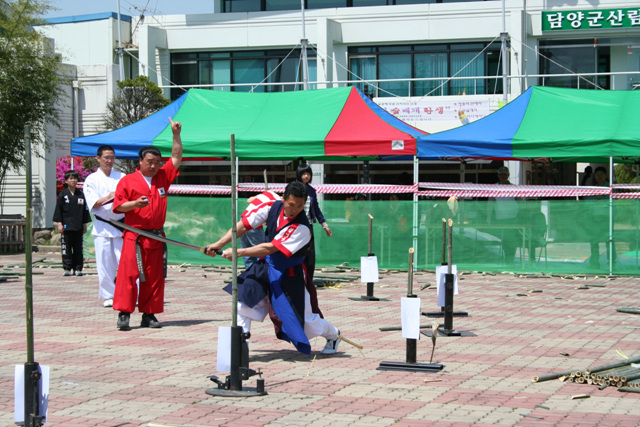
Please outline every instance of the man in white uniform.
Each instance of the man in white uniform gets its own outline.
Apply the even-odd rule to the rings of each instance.
[[[114,213],[111,208],[118,182],[125,175],[119,171],[113,169],[115,158],[114,150],[111,146],[103,145],[98,148],[97,159],[100,168],[86,178],[83,189],[87,203],[91,213],[105,219],[121,220],[125,214]],[[92,235],[93,234],[96,259],[96,265],[99,281],[99,298],[104,300],[103,307],[112,307],[113,299],[115,288],[115,279],[123,243],[122,232],[108,223],[98,220],[94,220]]]

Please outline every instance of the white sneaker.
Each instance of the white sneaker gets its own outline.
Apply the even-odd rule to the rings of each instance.
[[[103,303],[103,307],[112,307],[113,303],[113,299],[105,299]]]
[[[340,340],[336,335],[336,338],[335,338],[331,340],[327,340],[325,347],[321,350],[321,354],[335,354],[337,351]],[[337,334],[340,334],[339,330]]]

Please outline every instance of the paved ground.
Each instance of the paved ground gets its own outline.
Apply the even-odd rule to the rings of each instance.
[[[556,381],[532,383],[532,375],[597,366],[640,354],[640,316],[615,312],[615,307],[640,306],[638,278],[520,278],[474,274],[462,276],[455,309],[467,311],[470,317],[454,319],[454,327],[468,336],[438,338],[434,360],[446,366],[440,373],[377,371],[381,361],[405,361],[406,343],[399,332],[381,332],[378,328],[400,324],[400,298],[407,294],[407,273],[385,274],[375,289],[376,296],[391,299],[386,302],[361,302],[348,299],[367,292],[360,283],[318,290],[324,315],[341,329],[344,336],[364,346],[363,352],[342,342],[337,356],[320,355],[325,340],[316,340],[310,357],[296,352],[291,345],[276,340],[268,323],[254,325],[251,347],[251,368],[263,370],[268,396],[247,398],[218,398],[204,392],[215,385],[206,376],[216,373],[217,327],[230,325],[231,298],[221,290],[223,281],[231,275],[194,268],[171,268],[168,275],[165,312],[158,316],[165,326],[158,330],[138,328],[139,314],[132,315],[133,330],[124,333],[116,329],[116,312],[102,307],[97,298],[97,277],[90,267],[84,277],[63,278],[59,268],[34,268],[35,361],[51,367],[50,400],[47,426],[254,426],[265,425],[362,426],[563,425],[640,426],[640,394]],[[13,365],[26,362],[25,289],[23,279],[0,283],[0,426],[13,426]],[[433,273],[418,273],[414,283],[424,311],[436,311]],[[418,342],[418,362],[429,362],[432,341],[426,337]],[[24,260],[24,256],[0,256],[0,264],[11,265]],[[577,289],[582,284],[598,284],[607,286]],[[588,394],[590,398],[573,400],[576,394]],[[253,377],[244,386],[255,386]],[[428,281],[432,287],[419,290]]]

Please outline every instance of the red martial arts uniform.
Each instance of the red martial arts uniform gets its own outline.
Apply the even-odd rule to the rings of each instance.
[[[134,312],[137,298],[139,312],[144,313],[155,314],[163,312],[165,278],[163,264],[163,243],[142,236],[138,237],[136,233],[125,230],[123,234],[123,245],[117,274],[113,306],[113,310],[130,313]],[[125,202],[136,200],[143,196],[148,197],[149,205],[125,213],[125,224],[145,230],[161,230],[164,224],[166,215],[168,188],[179,174],[170,158],[152,179],[150,187],[138,168],[134,173],[125,176],[118,182],[113,207],[114,212]],[[136,284],[139,274],[136,258],[136,237],[140,248],[144,275],[146,280],[140,282],[139,296]]]

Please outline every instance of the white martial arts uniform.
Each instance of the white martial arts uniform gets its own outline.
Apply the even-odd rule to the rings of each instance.
[[[99,299],[113,299],[115,288],[115,279],[118,267],[123,241],[121,231],[109,224],[94,218],[92,234],[94,238],[94,243],[96,259],[96,265],[99,281]],[[111,170],[110,176],[106,176],[102,170],[99,169],[86,178],[83,189],[87,203],[91,213],[105,219],[113,219],[118,220],[124,217],[124,214],[117,214],[112,211],[112,202],[107,203],[100,207],[94,208],[97,200],[116,190],[117,184],[124,174],[114,169]]]

